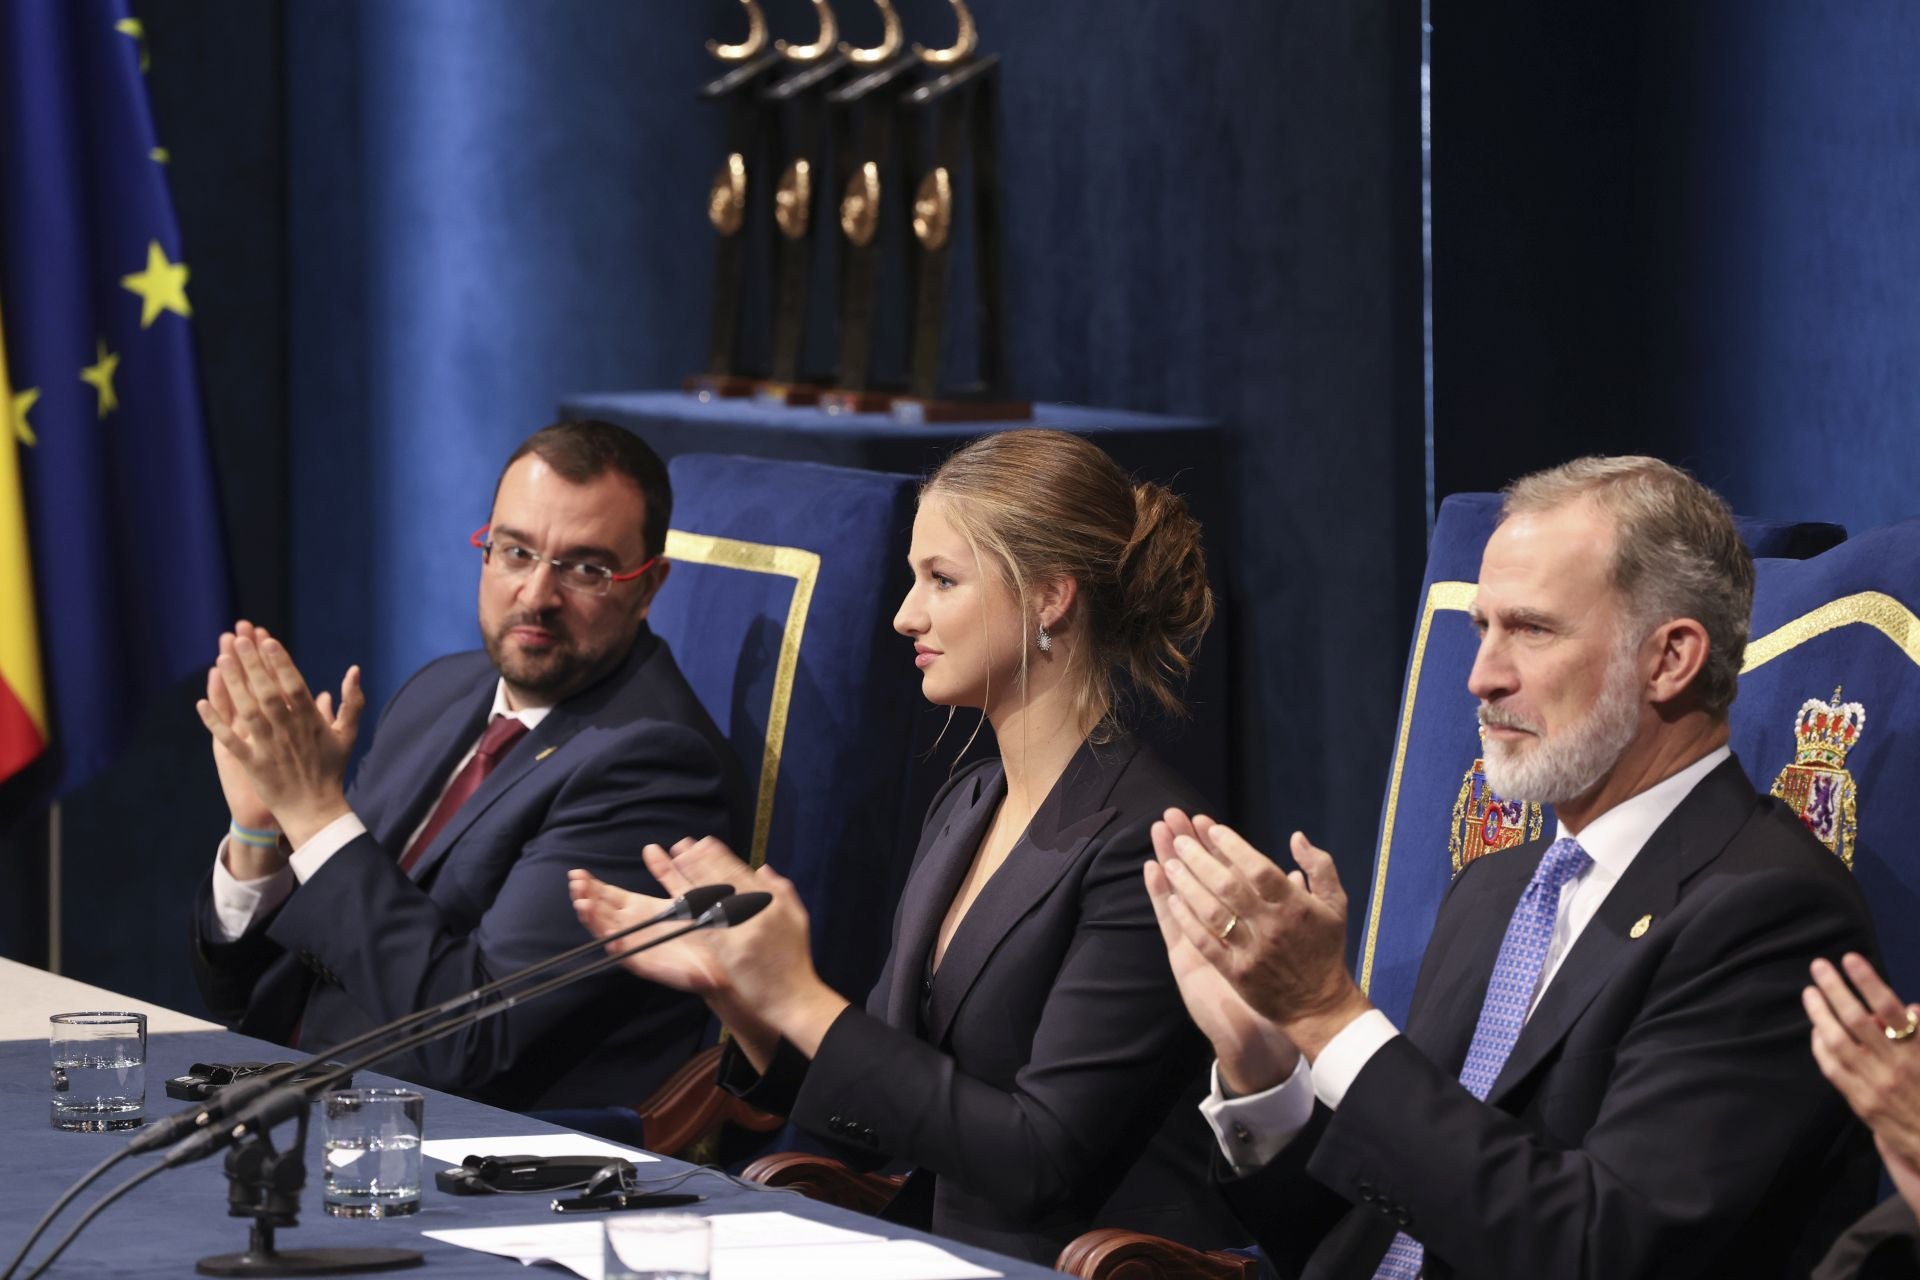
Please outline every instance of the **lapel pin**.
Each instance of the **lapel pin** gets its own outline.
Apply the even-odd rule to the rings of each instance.
[[[538,752],[534,758],[536,762],[544,759],[551,755],[557,748],[553,746],[548,746]]]
[[[1646,934],[1654,918],[1651,914],[1644,914],[1630,927],[1629,936],[1634,939],[1638,939]]]

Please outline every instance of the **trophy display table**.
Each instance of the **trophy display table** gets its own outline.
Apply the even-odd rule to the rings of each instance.
[[[1161,481],[1186,497],[1203,530],[1217,613],[1186,691],[1192,719],[1181,725],[1144,724],[1143,732],[1211,802],[1230,812],[1234,802],[1229,752],[1235,726],[1228,691],[1234,616],[1225,551],[1229,545],[1223,431],[1213,419],[1151,414],[1055,403],[1036,403],[1031,421],[906,424],[880,413],[829,414],[817,408],[765,404],[746,399],[703,399],[676,390],[622,393],[584,393],[565,396],[560,407],[563,417],[592,417],[622,425],[642,436],[666,460],[687,453],[717,453],[825,464],[925,476],[957,447],[979,436],[1009,429],[1051,428],[1089,437],[1137,478]]]

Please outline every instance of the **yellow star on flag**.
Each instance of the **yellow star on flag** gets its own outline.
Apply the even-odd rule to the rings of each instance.
[[[164,309],[185,317],[192,315],[185,291],[190,272],[185,263],[170,263],[159,243],[150,240],[146,271],[124,276],[121,282],[124,287],[140,296],[143,302],[141,328],[148,328]]]
[[[103,340],[97,340],[97,361],[94,365],[83,368],[79,376],[81,381],[95,388],[98,393],[98,417],[103,419],[108,412],[116,410],[119,405],[112,381],[121,357],[108,351]]]
[[[31,387],[13,395],[11,407],[12,432],[23,445],[32,446],[38,442],[28,420],[28,414],[39,399],[40,393],[38,389]]]
[[[139,19],[128,18],[115,22],[115,30],[135,40],[138,46],[140,55],[139,69],[144,73],[148,71],[150,66],[150,57],[142,23]]]

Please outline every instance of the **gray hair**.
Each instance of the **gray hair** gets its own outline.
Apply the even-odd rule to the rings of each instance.
[[[1627,601],[1631,617],[1643,631],[1682,616],[1700,622],[1709,636],[1709,655],[1691,687],[1705,709],[1722,717],[1734,699],[1749,632],[1755,575],[1753,563],[1724,500],[1684,470],[1655,458],[1640,456],[1587,456],[1516,480],[1505,490],[1501,517],[1554,510],[1586,497],[1614,519],[1615,545],[1609,580]]]

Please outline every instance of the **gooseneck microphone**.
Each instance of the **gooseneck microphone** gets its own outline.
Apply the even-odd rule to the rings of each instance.
[[[162,1163],[168,1168],[194,1162],[292,1116],[338,1080],[382,1058],[422,1046],[615,965],[629,957],[705,929],[730,927],[748,920],[772,903],[771,894],[758,891],[726,896],[706,909],[689,925],[588,964],[476,1008],[455,1012],[451,1017],[310,1078],[277,1085],[228,1110],[218,1124],[201,1128],[166,1153]],[[590,945],[602,946],[632,930],[624,930]]]
[[[613,965],[630,955],[701,929],[730,926],[752,917],[772,900],[763,892],[736,895],[731,885],[696,886],[650,918],[562,952],[427,1009],[412,1012],[304,1060],[230,1084],[205,1103],[155,1122],[71,1186],[40,1220],[0,1276],[11,1277],[47,1227],[83,1189],[124,1158],[185,1141],[160,1164],[115,1189],[90,1211],[34,1270],[38,1275],[106,1204],[160,1170],[197,1160],[297,1112],[306,1101],[361,1067],[444,1036]],[[690,919],[694,924],[615,955],[607,956],[489,1004],[473,1006],[539,974],[657,924]],[[286,1082],[329,1060],[369,1045],[378,1046],[347,1065],[293,1085]],[[393,1044],[379,1043],[412,1032]]]
[[[138,1154],[164,1147],[225,1117],[293,1077],[322,1064],[329,1059],[446,1016],[531,977],[646,928],[673,920],[699,918],[735,894],[732,885],[696,886],[653,917],[529,965],[513,973],[424,1010],[418,1010],[363,1033],[303,1061],[227,1085],[203,1105],[174,1114],[146,1128],[129,1143],[126,1154]],[[374,1055],[372,1061],[399,1050],[390,1050]]]

